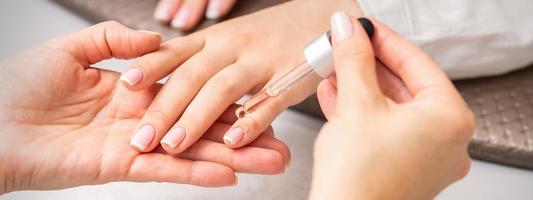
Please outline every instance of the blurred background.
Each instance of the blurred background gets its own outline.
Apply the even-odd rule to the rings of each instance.
[[[290,146],[293,158],[291,165],[283,175],[269,176],[240,174],[238,186],[223,188],[202,188],[193,186],[162,183],[134,183],[122,182],[93,186],[87,186],[55,191],[34,191],[16,192],[0,196],[0,200],[17,199],[135,199],[306,199],[308,193],[312,163],[312,148],[314,139],[323,122],[320,118],[314,117],[288,109],[273,124],[277,136]],[[53,1],[41,0],[0,0],[0,59],[9,56],[54,37],[82,29],[102,20],[113,19],[133,28],[162,32],[166,39],[186,34],[167,27],[152,19],[153,10],[156,4],[156,0],[131,0],[113,1],[93,0],[89,1],[75,0],[57,0]],[[531,199],[533,195],[533,172],[525,169],[477,160],[475,160],[470,173],[466,178],[446,189],[437,199]],[[228,18],[241,15],[283,2],[274,0],[249,1],[241,0]],[[121,71],[132,61],[110,60],[96,64],[97,67]],[[209,20],[201,24],[200,29],[217,22]],[[130,5],[119,10],[115,9],[126,2]]]

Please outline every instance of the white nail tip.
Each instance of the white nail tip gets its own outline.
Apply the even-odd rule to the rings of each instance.
[[[206,14],[206,18],[211,19],[218,19],[220,16],[220,12],[217,10],[211,9],[207,11]]]
[[[228,136],[224,136],[223,140],[224,140],[225,143],[230,145],[234,144],[234,143],[233,139]]]
[[[166,140],[162,140],[161,143],[163,145],[165,145],[171,148],[174,148],[178,145]]]
[[[130,144],[130,145],[135,147],[140,150],[143,150],[147,147],[139,143],[132,141]]]
[[[122,76],[120,78],[121,81],[125,82],[129,85],[132,86],[133,84],[133,82],[126,77]]]
[[[146,30],[138,30],[139,32],[153,35],[160,36],[160,33],[155,32]]]

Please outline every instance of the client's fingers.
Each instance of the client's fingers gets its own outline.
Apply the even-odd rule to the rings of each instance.
[[[284,159],[280,153],[274,150],[256,147],[246,147],[238,149],[233,149],[229,148],[223,144],[206,140],[198,140],[198,141],[178,156],[189,159],[208,161],[222,164],[230,167],[234,170],[238,172],[266,174],[275,174],[283,172],[285,167],[285,163]]]
[[[233,7],[236,2],[236,0],[209,0],[209,1],[205,16],[209,19],[217,19],[222,17],[228,14]]]
[[[157,95],[139,123],[140,125],[135,131],[132,138],[131,143],[134,148],[141,152],[149,152],[159,145],[162,138],[168,132],[172,138],[171,143],[168,143],[171,147],[179,145],[187,136],[189,130],[185,127],[173,126],[190,102],[205,83],[211,77],[223,67],[233,62],[233,58],[226,56],[218,56],[222,53],[204,50],[196,54],[174,71],[169,79]]]
[[[179,7],[181,2],[181,0],[159,0],[159,1],[156,7],[153,17],[163,23],[169,23],[172,18],[175,14]]]
[[[273,129],[270,127],[259,135],[260,136],[251,143],[244,147],[256,147],[268,149],[273,150],[279,152],[282,156],[286,164],[291,160],[291,154],[289,149],[287,145],[274,137]],[[223,138],[225,132],[232,126],[224,123],[215,123],[204,135],[201,139],[205,139],[220,143],[224,143]]]
[[[148,154],[141,154],[137,156],[131,165],[129,170],[124,179],[128,181],[151,182],[155,181],[160,182],[169,182],[176,183],[191,184],[201,186],[214,187],[234,185],[236,182],[236,178],[233,170],[225,165],[211,162],[199,161],[193,161],[168,155],[157,153],[150,153]]]
[[[177,12],[172,20],[171,25],[174,29],[175,28],[186,31],[193,29],[199,22],[203,18],[204,14],[206,8],[207,0],[183,0]]]
[[[189,104],[179,119],[173,126],[186,130],[185,138],[181,139],[181,142],[177,143],[173,134],[169,133],[161,141],[167,151],[173,154],[181,152],[198,140],[204,133],[226,109],[230,105],[246,94],[255,84],[260,78],[252,79],[248,77],[262,77],[261,71],[240,63],[235,63],[218,72],[206,82]]]
[[[172,72],[179,66],[193,55],[199,52],[203,47],[203,38],[191,36],[192,37],[179,37],[163,43],[158,51],[150,53],[139,58],[122,74],[120,79],[127,88],[131,90],[138,91],[149,87]]]

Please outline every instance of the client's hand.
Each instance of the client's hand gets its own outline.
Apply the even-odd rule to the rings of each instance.
[[[160,0],[154,13],[154,18],[163,23],[169,23],[174,28],[182,30],[189,30],[193,28],[202,20],[205,12],[205,18],[212,19],[217,19],[228,14],[236,2],[236,0]]]
[[[361,26],[345,15],[339,13],[332,18],[334,23],[333,36],[336,42],[335,51],[336,78],[322,81],[318,90],[320,102],[329,120],[322,129],[316,141],[314,156],[315,160],[311,199],[431,199],[447,186],[465,176],[469,169],[470,159],[467,153],[467,145],[473,133],[474,125],[474,117],[459,94],[446,76],[432,60],[419,49],[380,23],[374,21],[376,31],[370,42]],[[374,55],[398,77],[400,81],[392,76],[383,76],[381,72],[377,73]]]
[[[303,61],[303,51],[306,44],[329,28],[328,18],[335,10],[344,9],[360,14],[357,4],[352,0],[316,0],[311,2],[304,0],[296,0],[246,16],[221,23],[186,37],[177,38],[164,43],[159,51],[143,56],[122,75],[124,82],[132,91],[144,90],[158,80],[171,73],[171,76],[138,125],[152,127],[155,135],[145,144],[134,147],[143,152],[150,152],[161,143],[166,151],[175,154],[183,151],[200,138],[205,131],[227,107],[245,95],[256,93],[269,82],[275,80]],[[286,107],[300,102],[315,92],[319,81],[319,77],[310,77],[293,87],[290,92],[283,93],[236,122],[226,136],[227,145],[234,148],[241,147],[255,140]]]
[[[222,186],[236,184],[234,172],[245,172],[270,174],[282,172],[289,157],[287,146],[273,138],[271,129],[261,138],[249,146],[239,149],[231,149],[222,144],[222,136],[235,120],[233,113],[236,106],[230,106],[226,115],[221,115],[202,138],[185,152],[177,156],[172,156],[164,153],[159,149],[147,154],[140,154],[129,146],[131,133],[161,86],[157,85],[135,92],[131,92],[118,83],[119,73],[92,68],[89,66],[106,58],[133,58],[158,49],[161,39],[159,35],[147,32],[130,30],[119,24],[112,22],[106,22],[46,43],[0,62],[0,193],[29,189],[55,189],[87,184],[98,184],[114,181],[155,181],[183,183],[205,186]],[[140,139],[148,136],[140,134]]]

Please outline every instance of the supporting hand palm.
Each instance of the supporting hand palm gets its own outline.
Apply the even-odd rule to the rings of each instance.
[[[159,47],[160,37],[154,34],[130,30],[118,24],[110,22],[97,25],[81,32],[48,42],[7,60],[1,61],[0,104],[0,160],[5,192],[24,189],[51,189],[68,187],[85,184],[97,184],[120,180],[141,181],[157,181],[185,183],[207,186],[216,186],[229,185],[235,182],[234,171],[270,174],[281,172],[289,156],[287,147],[268,134],[248,147],[235,150],[227,148],[221,141],[222,135],[234,120],[230,108],[227,115],[222,115],[216,123],[212,125],[206,136],[187,151],[177,156],[168,155],[159,150],[145,154],[140,154],[129,146],[130,134],[152,101],[161,86],[155,85],[145,90],[134,92],[129,91],[117,83],[120,74],[111,71],[89,68],[90,64],[112,57],[123,58],[132,58],[155,50]]]

